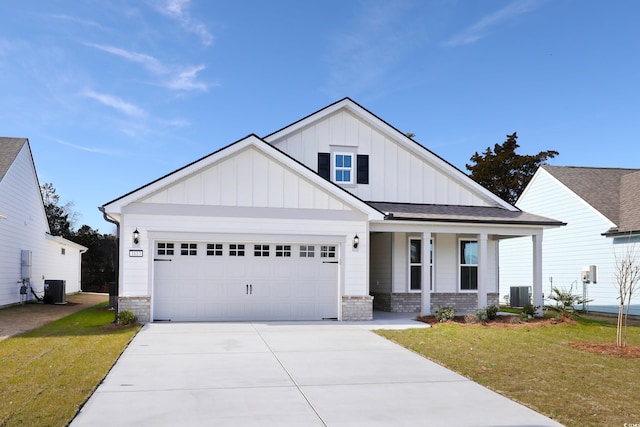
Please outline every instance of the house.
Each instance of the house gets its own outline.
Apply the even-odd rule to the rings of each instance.
[[[88,249],[61,237],[51,235],[43,204],[43,201],[29,142],[26,138],[14,138],[0,137],[0,306],[10,305],[43,296],[46,280],[64,280],[66,293],[80,292],[81,276],[81,255]],[[31,292],[29,286],[34,289],[35,295]],[[26,293],[21,294],[21,287]]]
[[[545,231],[543,246],[543,289],[548,297],[553,287],[563,290],[572,290],[574,294],[593,300],[583,308],[596,311],[617,312],[616,256],[621,257],[638,242],[640,234],[640,222],[638,198],[640,191],[640,169],[603,168],[591,167],[568,167],[545,165],[538,170],[517,201],[516,206],[529,212],[559,219],[567,223],[566,227]],[[510,295],[510,286],[531,286],[532,278],[526,262],[530,249],[521,239],[501,242],[500,253],[501,274],[500,279],[500,295]],[[640,315],[640,304],[632,307],[631,313]]]
[[[460,314],[498,303],[498,242],[506,237],[527,236],[534,250],[532,273],[536,278],[536,298],[541,298],[541,240],[544,228],[561,226],[559,221],[525,213],[493,195],[456,168],[347,97],[265,137],[248,136],[100,207],[107,220],[118,222],[120,238],[119,308],[133,310],[142,321],[253,320],[371,320],[373,310],[432,313],[440,306],[454,306]]]

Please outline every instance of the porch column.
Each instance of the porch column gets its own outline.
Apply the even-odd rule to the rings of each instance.
[[[431,281],[430,258],[430,250],[431,232],[423,232],[422,235],[421,260],[422,272],[421,276],[422,280],[421,287],[421,315],[423,316],[431,314],[430,309],[430,297]]]
[[[487,308],[487,289],[489,289],[489,271],[488,252],[487,243],[488,237],[486,233],[483,233],[478,236],[478,257],[477,298],[478,308]]]
[[[543,316],[543,304],[542,281],[542,240],[543,234],[541,230],[536,234],[532,235],[533,251],[533,270],[532,274],[533,280],[533,288],[532,305],[540,307],[537,311],[538,316]]]

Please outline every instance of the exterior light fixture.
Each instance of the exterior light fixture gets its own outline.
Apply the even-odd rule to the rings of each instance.
[[[134,244],[138,244],[139,243],[139,239],[140,233],[136,228],[134,232],[133,233],[133,240]]]
[[[353,239],[353,248],[358,248],[359,242],[359,238],[357,234],[356,234]]]

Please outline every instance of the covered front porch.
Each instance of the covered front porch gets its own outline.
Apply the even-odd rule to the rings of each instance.
[[[387,212],[385,220],[370,223],[370,255],[369,290],[374,299],[374,310],[402,313],[434,314],[439,307],[453,307],[459,315],[475,313],[477,309],[499,305],[499,242],[504,239],[529,236],[533,250],[532,259],[522,263],[532,267],[533,283],[532,304],[539,307],[543,306],[542,279],[542,246],[543,228],[551,226],[560,226],[559,222],[523,213],[494,208],[462,207],[451,207],[445,212],[438,211],[441,206],[386,204],[391,206],[376,206],[395,209]]]

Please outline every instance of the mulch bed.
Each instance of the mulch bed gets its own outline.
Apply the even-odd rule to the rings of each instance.
[[[627,345],[626,347],[618,347],[613,343],[589,342],[572,342],[567,345],[573,348],[603,355],[627,358],[640,358],[640,346]]]

